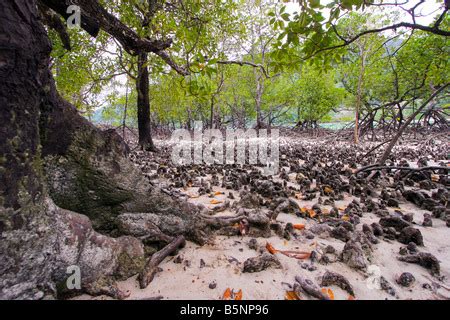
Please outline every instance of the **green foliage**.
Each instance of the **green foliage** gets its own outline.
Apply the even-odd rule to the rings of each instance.
[[[302,121],[330,121],[333,113],[338,119],[340,107],[354,107],[359,90],[363,105],[361,112],[370,112],[381,106],[401,99],[401,103],[426,96],[436,87],[449,81],[449,38],[415,30],[414,33],[394,30],[389,33],[370,33],[344,45],[342,39],[352,39],[362,31],[387,26],[398,20],[398,16],[376,11],[367,0],[335,0],[331,1],[301,0],[298,12],[293,12],[283,4],[267,0],[209,0],[205,1],[191,0],[175,2],[150,8],[148,1],[125,0],[120,1],[103,1],[106,8],[140,36],[164,40],[172,39],[172,46],[166,51],[174,62],[187,68],[190,74],[184,77],[177,74],[159,57],[149,53],[150,91],[152,119],[155,124],[184,126],[198,120],[209,121],[212,109],[224,125],[250,125],[257,116],[257,102],[264,121],[282,123]],[[80,30],[70,29],[73,51],[66,52],[56,34],[50,30],[51,39],[54,45],[52,66],[59,92],[89,117],[101,108],[102,118],[110,124],[121,125],[127,105],[127,124],[133,126],[136,122],[136,95],[137,57],[122,50],[110,36],[103,32],[95,39]],[[265,72],[258,66],[217,63],[230,60],[241,61],[263,66]],[[440,28],[448,31],[450,18],[446,16]],[[387,110],[389,117],[395,117],[395,109]]]

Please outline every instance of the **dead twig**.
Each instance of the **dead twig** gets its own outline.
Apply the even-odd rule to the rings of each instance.
[[[141,289],[145,289],[148,285],[153,279],[157,271],[159,264],[168,256],[177,250],[181,246],[185,245],[185,240],[184,236],[179,236],[174,240],[162,249],[154,254],[152,256],[145,266],[143,271],[139,274],[139,283]]]

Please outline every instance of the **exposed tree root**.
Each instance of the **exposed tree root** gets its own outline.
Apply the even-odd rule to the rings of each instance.
[[[179,236],[161,250],[156,253],[152,255],[151,259],[147,262],[143,270],[139,276],[139,283],[141,289],[145,289],[153,279],[158,270],[158,265],[168,256],[177,250],[181,246],[185,246],[185,240],[184,236]]]

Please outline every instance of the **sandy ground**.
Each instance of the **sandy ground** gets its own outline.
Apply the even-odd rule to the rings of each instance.
[[[442,220],[433,219],[433,227],[422,227],[423,213],[430,213],[408,202],[401,202],[399,209],[404,213],[414,213],[414,227],[420,230],[424,238],[425,246],[418,249],[422,252],[428,252],[436,256],[440,262],[443,281],[433,278],[428,271],[419,265],[402,262],[397,259],[400,247],[405,246],[396,241],[391,241],[380,238],[380,242],[374,246],[370,269],[375,273],[371,276],[357,271],[338,261],[327,265],[315,263],[316,270],[312,271],[302,268],[302,264],[311,262],[288,257],[278,253],[276,254],[282,265],[281,269],[270,268],[259,273],[242,273],[244,260],[261,254],[247,246],[251,237],[233,237],[217,236],[213,242],[202,247],[190,242],[180,251],[181,263],[174,263],[175,257],[168,257],[160,266],[162,271],[158,273],[148,287],[143,290],[139,289],[136,276],[119,283],[119,288],[130,293],[129,299],[150,299],[158,297],[162,299],[221,299],[226,288],[243,291],[243,300],[285,299],[286,292],[295,281],[295,276],[300,275],[308,278],[319,284],[323,274],[328,270],[344,275],[354,288],[356,299],[450,299],[450,230]],[[288,241],[277,236],[257,239],[259,246],[265,249],[266,242],[272,244],[275,248],[281,250],[320,251],[330,244],[340,253],[346,243],[329,236],[317,236],[310,241],[303,235],[304,231],[295,230],[296,236]],[[186,195],[192,203],[201,203],[210,208],[215,207],[209,202],[213,199],[207,195],[196,197],[198,188],[177,189]],[[310,219],[305,219],[292,215],[280,214],[276,220],[283,225],[289,222],[296,224],[305,224],[308,231],[317,221]],[[417,279],[411,287],[406,288],[396,284],[396,279],[402,272],[410,272]],[[377,286],[380,276],[384,277],[395,290],[396,295],[392,296]],[[371,213],[365,213],[356,229],[361,230],[363,223],[379,222],[380,218]],[[331,286],[336,300],[349,299],[349,294],[335,286]],[[336,201],[337,208],[345,208],[354,198],[348,194],[344,194],[344,201]],[[225,202],[230,191],[214,186],[214,192],[224,192],[226,195],[215,195],[215,199]],[[300,207],[310,208],[318,200],[306,201],[295,199]],[[83,295],[74,299],[110,299],[104,296],[97,297]],[[235,215],[233,208],[217,214],[217,216]],[[238,192],[232,191],[236,200],[230,200],[231,204],[239,199]],[[290,184],[295,185],[295,174],[293,174]],[[306,295],[302,295],[300,299],[311,299]],[[211,283],[217,284],[214,288],[210,288]],[[321,208],[332,209],[328,205]],[[394,207],[388,210],[394,213]]]
[[[345,276],[354,287],[356,299],[433,299],[450,297],[450,293],[446,288],[450,287],[447,280],[438,283],[425,269],[417,265],[398,261],[396,257],[402,245],[396,241],[381,240],[374,248],[372,267],[375,273],[373,278],[358,272],[339,262],[326,265],[315,263],[317,270],[311,272],[300,267],[303,261],[276,254],[282,264],[282,269],[270,269],[257,273],[242,273],[243,264],[246,259],[257,256],[258,252],[249,248],[247,244],[251,238],[247,237],[231,237],[217,236],[213,243],[201,247],[189,242],[179,255],[183,258],[182,264],[174,262],[175,257],[169,257],[160,265],[162,272],[158,273],[152,283],[144,290],[140,290],[135,277],[119,283],[120,289],[131,292],[129,299],[146,299],[158,297],[165,299],[186,299],[203,300],[220,299],[227,288],[243,291],[243,299],[263,300],[268,299],[285,299],[285,293],[289,288],[288,284],[293,284],[295,276],[301,275],[320,283],[320,278],[326,270],[335,271]],[[420,251],[429,252],[438,257],[441,263],[441,274],[449,280],[450,273],[450,228],[446,227],[445,222],[437,219],[433,219],[434,226],[430,228],[422,227],[423,214],[427,212],[407,203],[402,203],[400,208],[404,213],[413,212],[415,225],[423,234],[425,245]],[[303,231],[296,231],[298,238],[288,241],[275,236],[267,239],[259,238],[257,243],[263,247],[269,242],[277,249],[308,251],[324,248],[328,245],[334,246],[338,252],[342,250],[344,242],[330,237],[308,240],[302,236]],[[280,214],[277,221],[284,223],[305,224],[307,229],[317,222],[313,220],[300,218],[293,215]],[[397,295],[395,298],[372,284],[377,282],[377,274],[385,277],[396,291]],[[411,272],[417,281],[409,288],[400,287],[394,280],[403,272]],[[348,299],[349,294],[337,287],[331,286],[336,299]],[[365,223],[379,222],[379,218],[367,212],[358,227]],[[211,206],[209,196],[189,200]],[[336,202],[338,207],[344,207],[354,198],[347,196],[345,200]],[[76,299],[109,299],[104,296],[94,298],[84,294]],[[195,195],[196,187],[180,191]],[[301,206],[311,206],[313,202],[298,201]],[[423,289],[422,284],[430,284],[432,289]],[[209,289],[210,283],[217,283],[216,289]],[[225,201],[226,196],[218,195],[216,199]],[[232,211],[226,211],[217,215],[231,215]],[[215,187],[214,191],[226,191]],[[301,299],[309,299],[305,294]]]

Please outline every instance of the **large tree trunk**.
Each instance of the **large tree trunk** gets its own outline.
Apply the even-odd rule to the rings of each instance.
[[[0,145],[0,285],[0,299],[40,299],[47,295],[54,295],[64,286],[67,266],[77,265],[83,274],[82,285],[86,291],[108,292],[118,297],[124,297],[107,278],[113,275],[127,277],[139,271],[143,264],[144,253],[142,243],[136,239],[127,237],[118,239],[109,238],[96,233],[86,217],[56,207],[48,197],[41,153],[41,137],[52,143],[59,141],[52,149],[48,143],[45,152],[63,153],[70,140],[69,136],[50,137],[52,129],[65,125],[68,131],[87,124],[84,120],[73,124],[64,121],[53,114],[53,108],[61,102],[55,91],[48,65],[51,46],[45,30],[38,19],[36,2],[28,0],[7,0],[0,4],[0,102],[2,109],[0,115],[1,134]]]
[[[151,151],[155,151],[156,149],[153,142],[151,134],[150,108],[149,93],[149,83],[148,60],[148,53],[140,53],[138,56],[138,75],[136,83],[138,96],[137,100],[138,116],[139,144],[143,150]]]

